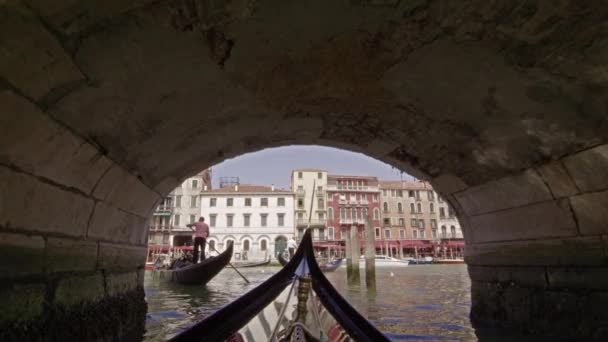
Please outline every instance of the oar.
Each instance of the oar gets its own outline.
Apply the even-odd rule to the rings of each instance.
[[[250,281],[242,274],[229,262],[228,263],[243,279],[247,282],[245,283],[250,283]],[[220,252],[216,250],[214,246],[210,246],[216,253],[221,254]]]

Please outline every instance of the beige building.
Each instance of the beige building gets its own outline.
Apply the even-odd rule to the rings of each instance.
[[[388,254],[395,254],[403,251],[407,254],[416,254],[420,251],[433,255],[449,246],[461,250],[463,237],[460,225],[452,208],[434,190],[428,181],[380,181],[381,197],[382,225],[382,233],[380,237],[376,233],[376,238],[384,241],[386,246],[394,246],[389,248]]]
[[[207,169],[199,173],[186,179],[176,188],[169,193],[158,206],[154,212],[150,222],[148,241],[149,245],[166,246],[180,246],[191,244],[192,238],[192,230],[185,225],[196,221],[201,213],[200,194],[206,189],[211,190],[211,169]]]
[[[291,188],[295,195],[294,215],[298,238],[302,236],[305,228],[309,225],[314,229],[313,235],[313,239],[317,240],[321,240],[325,239],[326,222],[327,218],[326,211],[327,205],[326,201],[327,179],[327,171],[318,169],[297,169],[292,171],[291,180]]]

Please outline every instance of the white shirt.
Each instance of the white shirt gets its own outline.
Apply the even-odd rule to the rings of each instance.
[[[293,239],[289,239],[291,240],[288,240],[287,244],[287,248],[292,248],[296,249],[297,248],[297,244],[295,240]]]

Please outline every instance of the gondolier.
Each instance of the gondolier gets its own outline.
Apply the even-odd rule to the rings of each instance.
[[[205,259],[205,255],[206,239],[209,235],[209,226],[204,222],[205,218],[201,216],[198,222],[185,225],[190,228],[194,231],[193,253],[194,253],[193,257],[193,261],[195,264],[198,263],[199,251],[199,245],[201,249],[201,261]]]
[[[293,258],[295,251],[297,248],[297,244],[293,236],[288,240],[287,244],[287,248],[289,252],[290,259]]]

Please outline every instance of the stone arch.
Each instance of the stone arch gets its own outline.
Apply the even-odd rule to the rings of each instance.
[[[607,291],[593,277],[605,276],[607,177],[608,155],[605,94],[606,90],[603,26],[607,8],[591,1],[575,7],[568,1],[523,12],[523,0],[505,3],[427,2],[413,9],[406,0],[391,6],[316,1],[269,10],[270,2],[261,1],[256,11],[220,7],[222,25],[193,15],[194,27],[212,27],[227,38],[201,44],[200,35],[190,34],[172,7],[176,1],[107,7],[99,0],[52,8],[43,1],[26,6],[18,2],[3,2],[0,32],[17,32],[2,37],[11,53],[2,55],[1,63],[0,190],[12,198],[0,204],[1,240],[2,249],[19,251],[17,267],[6,266],[5,274],[35,289],[38,297],[49,300],[43,309],[24,312],[16,306],[5,309],[15,325],[43,325],[42,318],[64,306],[76,308],[59,295],[72,283],[92,284],[95,293],[79,299],[104,298],[117,309],[126,302],[105,292],[106,284],[127,284],[116,291],[143,304],[142,280],[138,273],[145,259],[146,223],[155,203],[187,176],[227,158],[268,147],[290,144],[322,144],[365,153],[420,178],[428,179],[455,210],[462,223],[467,246],[466,257],[472,281],[472,319],[479,323],[496,323],[566,336],[591,336],[600,329],[591,308]],[[567,292],[572,304],[560,305],[575,318],[556,325],[550,318],[561,315],[554,304]],[[296,27],[277,40],[277,18]],[[116,330],[125,331],[132,322],[116,317]],[[72,265],[70,251],[75,251],[83,263]],[[8,290],[15,299],[22,295],[17,287]],[[94,313],[96,305],[91,303],[82,310]],[[506,300],[512,297],[523,298],[519,304]],[[80,320],[97,315],[71,315]],[[529,273],[544,275],[532,282]],[[40,56],[16,60],[12,56]],[[314,16],[319,25],[308,24]],[[575,13],[579,21],[568,21]],[[94,13],[83,18],[77,13]]]

